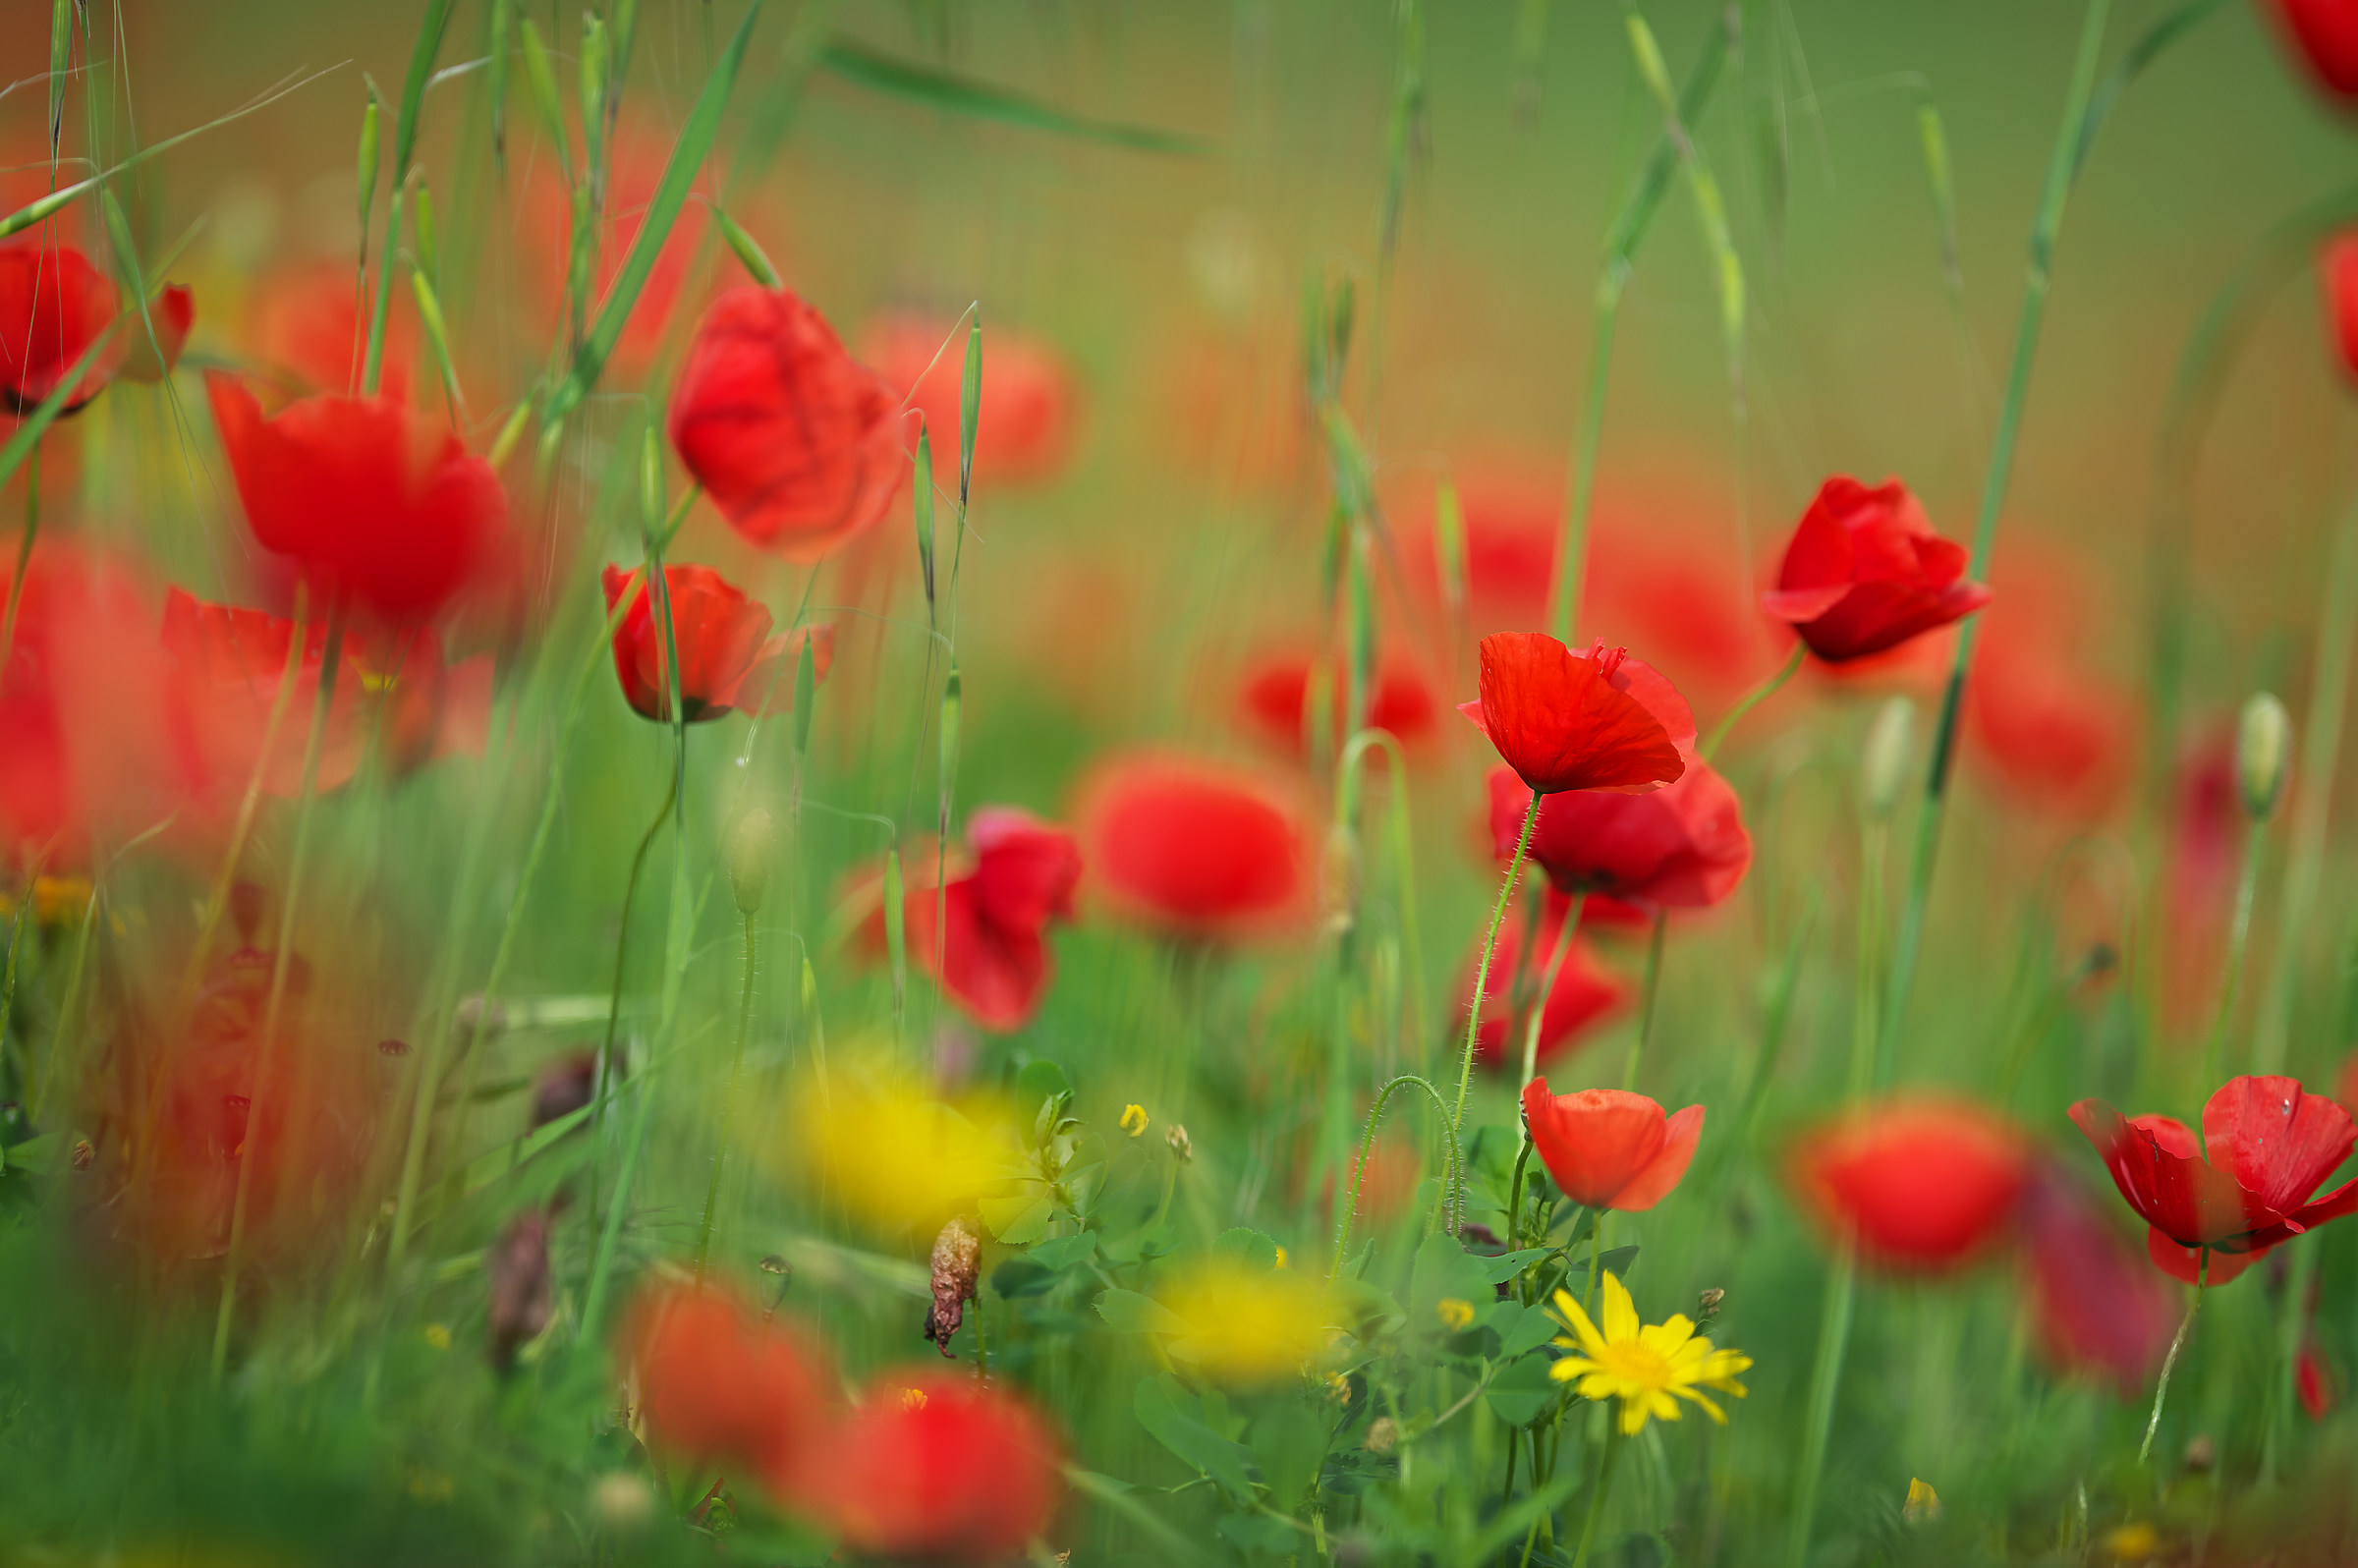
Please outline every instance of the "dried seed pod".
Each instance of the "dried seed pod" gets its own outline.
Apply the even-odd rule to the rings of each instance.
[[[533,1207],[517,1215],[502,1232],[483,1260],[489,1288],[486,1315],[489,1356],[495,1368],[504,1372],[512,1367],[518,1351],[546,1328],[554,1312],[548,1249],[548,1220],[544,1211]]]
[[[981,1236],[964,1217],[956,1217],[946,1223],[936,1238],[930,1260],[933,1307],[926,1321],[925,1334],[936,1344],[944,1358],[951,1357],[950,1341],[962,1324],[964,1302],[976,1299],[981,1250]]]

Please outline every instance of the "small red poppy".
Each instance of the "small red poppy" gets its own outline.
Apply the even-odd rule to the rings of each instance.
[[[670,404],[669,434],[683,461],[734,529],[748,541],[796,561],[814,561],[831,552],[883,517],[906,476],[896,395],[881,376],[853,361],[821,314],[789,291],[740,287],[717,299],[698,325]]]
[[[2348,0],[2274,0],[2274,11],[2320,85],[2346,103],[2358,99],[2358,5]]]
[[[1534,990],[1543,980],[1570,906],[1566,900],[1550,893],[1544,901],[1537,943],[1527,963],[1521,955],[1529,922],[1520,907],[1501,927],[1485,993],[1484,1015],[1476,1036],[1476,1057],[1487,1069],[1518,1068],[1528,1015],[1508,993],[1518,968],[1524,970]],[[1584,907],[1584,934],[1578,934],[1542,1008],[1535,1059],[1542,1064],[1577,1045],[1588,1031],[1619,1011],[1627,999],[1627,986],[1600,963],[1585,936],[1586,912]],[[1459,983],[1460,1009],[1470,1006],[1481,954],[1479,938],[1466,957]]]
[[[815,1355],[794,1335],[775,1324],[758,1321],[733,1296],[717,1288],[675,1284],[651,1287],[635,1303],[623,1328],[619,1356],[634,1371],[640,1387],[640,1408],[659,1447],[696,1460],[739,1459],[758,1464],[765,1475],[788,1476],[802,1473],[823,1441],[826,1416],[821,1368]]]
[[[1915,1098],[1889,1101],[1804,1139],[1791,1163],[1792,1182],[1804,1200],[1830,1228],[1854,1233],[1862,1256],[1888,1269],[1922,1272],[1947,1270],[1972,1260],[2010,1222],[2030,1175],[2025,1142],[2011,1125],[1977,1105],[1944,1099]]]
[[[2125,1396],[2142,1388],[2161,1361],[2176,1321],[2176,1309],[2140,1249],[2118,1232],[2111,1213],[2076,1180],[2060,1170],[2042,1166],[2024,1193],[2021,1208],[2027,1289],[2039,1341],[2049,1361],[2061,1369],[2087,1372],[2113,1384]]]
[[[27,414],[49,396],[116,318],[115,286],[81,251],[34,237],[0,245],[0,404],[13,414]],[[119,332],[69,396],[66,412],[78,410],[102,391],[122,362],[129,345]]]
[[[1529,789],[1542,793],[1594,789],[1646,790],[1680,777],[1686,766],[1681,747],[1691,747],[1696,732],[1691,711],[1669,683],[1642,662],[1599,644],[1587,654],[1577,654],[1551,637],[1536,633],[1500,633],[1484,638],[1480,645],[1480,699],[1459,708],[1491,742]]]
[[[862,1402],[831,1437],[825,1461],[816,1471],[820,1489],[813,1498],[847,1543],[865,1557],[980,1565],[1002,1562],[1017,1555],[1050,1526],[1061,1500],[1060,1450],[1046,1424],[1025,1404],[991,1386],[930,1371],[885,1373],[870,1383]]]
[[[2149,1225],[2149,1254],[2163,1270],[2192,1284],[2203,1276],[2203,1253],[2210,1253],[2207,1283],[2224,1284],[2272,1248],[2328,1220],[2358,1210],[2358,1177],[2319,1200],[2311,1197],[2358,1144],[2351,1113],[2327,1096],[2306,1094],[2296,1079],[2280,1076],[2238,1076],[2221,1087],[2204,1107],[2202,1146],[2184,1124],[2163,1115],[2127,1118],[2103,1100],[2085,1099],[2070,1107],[2070,1117],[2099,1151],[2125,1201]]]
[[[1298,913],[1306,894],[1304,856],[1296,813],[1283,799],[1252,775],[1183,756],[1136,753],[1103,764],[1083,788],[1078,818],[1093,882],[1118,910],[1167,934],[1195,940],[1234,939],[1268,932]]]
[[[1308,709],[1313,661],[1308,656],[1288,655],[1269,659],[1248,675],[1242,697],[1242,714],[1257,733],[1289,756],[1306,757],[1311,754]],[[1367,725],[1388,732],[1405,746],[1414,746],[1432,737],[1439,707],[1438,698],[1422,673],[1405,660],[1391,659],[1377,663],[1368,706]],[[1341,735],[1343,692],[1338,678],[1334,698],[1333,734]]]
[[[1551,795],[1543,800],[1528,853],[1559,892],[1602,894],[1640,908],[1704,908],[1718,903],[1735,891],[1751,865],[1752,847],[1733,788],[1710,764],[1695,757],[1679,779],[1645,796],[1584,791]],[[1498,767],[1488,774],[1489,823],[1494,849],[1502,862],[1512,859],[1530,801],[1511,768]]]
[[[985,328],[973,472],[977,481],[1037,482],[1054,478],[1072,445],[1073,380],[1061,357],[1045,342],[997,326]],[[961,324],[907,312],[891,312],[870,321],[862,339],[865,354],[889,386],[904,390],[907,405],[922,412],[930,434],[936,476],[952,476],[959,449],[967,332]]]
[[[230,375],[208,371],[207,387],[214,418],[254,538],[263,548],[291,560],[315,579],[322,593],[341,594],[352,607],[395,623],[429,619],[461,589],[494,547],[506,520],[506,496],[488,463],[471,455],[444,423],[386,397],[314,397],[299,400],[265,420],[254,397]]]
[[[2316,1339],[2311,1337],[2304,1340],[2295,1364],[2295,1383],[2297,1396],[2305,1412],[2313,1422],[2322,1422],[2331,1413],[2338,1401],[2337,1381]]]
[[[1011,807],[979,810],[968,822],[967,838],[974,852],[973,868],[940,886],[910,889],[904,903],[908,947],[963,1013],[983,1029],[1004,1032],[1022,1028],[1034,1016],[1052,978],[1053,960],[1043,936],[1049,922],[1073,918],[1073,896],[1083,866],[1073,835]],[[946,912],[946,941],[935,941],[935,921]]]
[[[1798,525],[1784,556],[1775,588],[1764,594],[1761,602],[1772,618],[1789,623],[1819,658],[1836,663],[1879,653],[1962,618],[1991,601],[1987,588],[1962,580],[1970,558],[1963,547],[1936,534],[1915,497],[1895,478],[1872,488],[1845,475],[1826,479]]]
[[[1525,1086],[1520,1102],[1533,1146],[1566,1197],[1588,1207],[1639,1212],[1655,1206],[1678,1185],[1691,1163],[1705,1121],[1705,1107],[1693,1104],[1667,1117],[1658,1103],[1649,1097],[1623,1091],[1586,1090],[1558,1095],[1549,1093],[1544,1078],[1537,1078]]]
[[[826,624],[772,638],[770,612],[707,567],[687,565],[665,567],[674,638],[680,650],[682,695],[688,722],[714,721],[737,709],[758,712],[791,710],[797,658],[805,639],[812,640],[814,676],[822,681],[832,664],[833,626]],[[614,636],[615,660],[623,692],[634,710],[652,721],[669,722],[669,684],[664,632],[643,573],[608,564],[601,578],[609,613],[635,586],[635,596]]]

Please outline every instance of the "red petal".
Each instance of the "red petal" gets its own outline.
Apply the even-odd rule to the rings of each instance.
[[[1501,755],[1530,787],[1541,792],[1652,785],[1679,778],[1686,765],[1665,724],[1643,700],[1606,679],[1597,662],[1541,634],[1511,633],[1487,636],[1482,642],[1480,722]]]
[[[2203,1119],[2205,1143],[2214,1161],[2268,1207],[2282,1214],[2295,1210],[2358,1145],[2358,1132],[2348,1111],[2326,1096],[2305,1094],[2297,1079],[2280,1076],[2240,1076],[2223,1085],[2206,1104]]]
[[[1544,1077],[1526,1085],[1521,1099],[1534,1147],[1566,1197],[1590,1207],[1607,1206],[1664,1150],[1667,1137],[1665,1117],[1658,1103],[1645,1096],[1620,1091],[1588,1090],[1558,1096],[1548,1094]]]
[[[2214,1249],[2210,1252],[2207,1274],[2201,1268],[2202,1252],[2198,1249],[2179,1245],[2158,1228],[2148,1228],[2148,1253],[2153,1262],[2165,1273],[2187,1284],[2203,1283],[2211,1288],[2231,1282],[2262,1256],[2266,1250],[2243,1254],[2231,1254]]]
[[[2142,1218],[2182,1246],[2211,1245],[2273,1222],[2280,1217],[2228,1176],[2201,1160],[2165,1148],[2185,1135],[2178,1125],[2157,1117],[2152,1127],[2135,1125],[2103,1100],[2088,1099],[2071,1106],[2069,1114],[2101,1155],[2125,1201]]]
[[[1706,1111],[1703,1105],[1691,1105],[1667,1117],[1663,1147],[1657,1153],[1606,1205],[1622,1211],[1642,1211],[1651,1208],[1675,1189],[1689,1167],[1705,1122]]]

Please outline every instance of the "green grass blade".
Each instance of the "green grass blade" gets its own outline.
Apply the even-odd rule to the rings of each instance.
[[[405,80],[400,114],[395,133],[394,180],[398,183],[405,177],[416,142],[420,105],[449,20],[452,0],[428,0]]]
[[[978,435],[982,370],[982,328],[978,307],[970,329],[962,374],[960,440],[960,511],[962,519],[970,501],[974,454]]]
[[[766,252],[753,237],[732,219],[722,207],[714,202],[709,208],[725,242],[749,274],[762,287],[774,290],[782,286],[781,277]]]
[[[934,501],[928,429],[921,428],[914,464],[913,514],[929,625],[935,624],[934,522]]]
[[[75,0],[56,0],[53,6],[47,124],[51,163],[53,174],[61,150],[65,88],[70,64]]]
[[[902,97],[945,111],[1081,140],[1165,154],[1207,156],[1215,152],[1213,144],[1197,137],[1084,117],[1017,92],[902,60],[852,41],[837,39],[822,49],[817,61],[838,78],[884,94]]]
[[[515,0],[493,0],[490,6],[487,89],[489,96],[492,142],[495,165],[504,186],[506,143],[506,110],[510,62],[511,36],[515,22]]]

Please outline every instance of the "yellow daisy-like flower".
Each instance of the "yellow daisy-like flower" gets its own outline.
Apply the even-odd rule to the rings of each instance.
[[[1136,1103],[1129,1103],[1124,1109],[1119,1120],[1120,1127],[1134,1140],[1148,1131],[1149,1117],[1143,1106]]]
[[[1573,1296],[1560,1288],[1554,1295],[1554,1307],[1573,1337],[1557,1337],[1552,1343],[1579,1353],[1556,1361],[1549,1374],[1558,1381],[1578,1381],[1578,1393],[1591,1400],[1620,1399],[1620,1429],[1625,1435],[1640,1432],[1649,1419],[1679,1420],[1678,1399],[1691,1400],[1723,1426],[1725,1414],[1702,1389],[1711,1388],[1744,1398],[1747,1390],[1734,1378],[1753,1365],[1752,1359],[1735,1350],[1715,1350],[1684,1315],[1675,1315],[1661,1325],[1643,1325],[1626,1289],[1613,1273],[1603,1274],[1602,1332]]]
[[[1436,1314],[1445,1328],[1452,1332],[1458,1332],[1470,1326],[1475,1316],[1475,1311],[1471,1303],[1460,1299],[1450,1298],[1436,1302]]]

